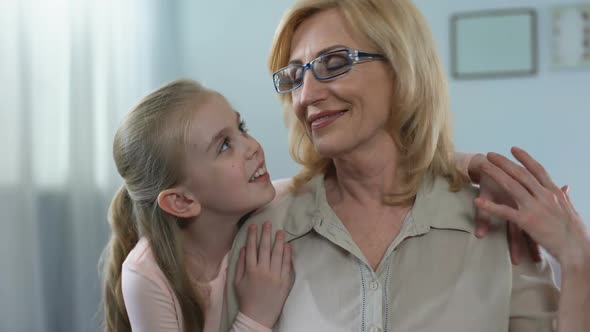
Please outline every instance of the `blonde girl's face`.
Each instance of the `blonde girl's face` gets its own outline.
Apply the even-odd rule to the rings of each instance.
[[[268,203],[274,198],[275,192],[266,168],[264,151],[258,141],[248,134],[239,113],[234,110],[224,98],[218,95],[213,95],[194,112],[188,139],[187,170],[187,185],[196,196],[203,210],[213,214],[240,217]]]

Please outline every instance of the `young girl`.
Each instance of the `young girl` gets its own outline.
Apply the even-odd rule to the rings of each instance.
[[[115,136],[113,147],[114,159],[124,184],[113,199],[109,214],[112,236],[105,250],[104,281],[105,326],[107,331],[218,331],[223,308],[227,263],[227,257],[242,217],[271,201],[276,194],[266,170],[264,153],[259,143],[247,133],[244,123],[223,96],[192,81],[180,80],[171,83],[149,94],[129,114]],[[256,226],[249,228],[248,243],[241,251],[235,282],[241,310],[231,330],[237,331],[269,331],[277,320],[292,284],[291,250],[282,231],[278,231],[272,246],[270,224],[264,224],[258,249]]]

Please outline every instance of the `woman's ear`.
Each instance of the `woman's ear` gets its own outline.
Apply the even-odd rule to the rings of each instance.
[[[158,195],[157,202],[160,208],[171,215],[182,218],[190,218],[198,216],[201,211],[201,205],[195,196],[191,193],[182,188],[172,188],[164,190]]]

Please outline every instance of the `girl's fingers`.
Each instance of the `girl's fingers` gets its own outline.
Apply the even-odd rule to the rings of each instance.
[[[529,252],[534,262],[539,262],[542,260],[541,255],[540,248],[536,241],[534,241],[528,234],[524,234],[527,239],[527,241]]]
[[[245,247],[244,247],[240,249],[239,257],[237,265],[235,282],[236,284],[240,282],[244,275],[245,269]]]
[[[561,192],[562,190],[564,197],[565,195],[565,200],[569,206],[573,208],[573,203],[572,205],[571,199],[569,195],[569,191],[570,187],[568,185],[564,185],[561,189]]]
[[[520,264],[520,258],[522,254],[522,243],[524,240],[524,235],[521,229],[512,223],[508,223],[507,232],[508,232],[509,246],[512,263],[516,265]]]
[[[283,280],[287,280],[291,277],[292,265],[292,252],[291,247],[289,243],[285,243],[284,245],[283,252],[282,264],[281,273],[281,279]]]
[[[521,184],[506,173],[501,169],[495,165],[491,163],[482,166],[482,172],[483,172],[492,178],[492,180],[510,196],[517,205],[517,206],[521,206],[530,199],[531,195]]]
[[[285,236],[283,230],[277,230],[275,237],[275,242],[273,247],[270,265],[270,270],[274,275],[280,276],[281,272],[283,256]]]
[[[272,224],[269,222],[265,222],[262,227],[262,232],[261,239],[259,247],[258,262],[259,265],[266,269],[266,270],[270,268],[271,243],[272,233]]]
[[[494,203],[490,201],[479,198],[475,198],[475,203],[477,207],[485,210],[494,215],[498,217],[515,223],[522,229],[528,232],[526,228],[522,227],[522,223],[520,220],[520,215],[518,214],[518,210],[508,206]]]
[[[257,266],[258,262],[257,255],[257,236],[258,232],[256,223],[248,226],[248,231],[246,249],[246,269],[253,269]]]
[[[549,175],[546,171],[542,165],[533,158],[525,151],[516,147],[512,147],[511,151],[514,157],[525,166],[525,167],[538,181],[542,186],[549,190],[554,191],[559,189],[551,179]]]
[[[543,186],[541,184],[530,171],[523,167],[513,162],[507,158],[502,155],[495,153],[491,152],[487,155],[489,161],[507,174],[513,179],[524,187],[528,192],[534,196],[538,196],[539,193],[543,190]]]

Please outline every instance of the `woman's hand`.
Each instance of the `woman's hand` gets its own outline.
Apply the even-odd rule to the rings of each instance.
[[[272,328],[280,316],[284,304],[293,284],[293,278],[291,258],[291,249],[289,244],[285,242],[285,233],[280,230],[276,232],[274,247],[272,244],[272,223],[266,222],[262,227],[262,233],[259,248],[257,244],[258,227],[254,224],[249,226],[246,246],[241,249],[236,272],[235,284],[240,310],[243,314],[263,325]]]
[[[477,154],[470,159],[468,167],[468,173],[470,178],[473,183],[479,183],[480,188],[478,197],[484,200],[515,207],[515,203],[511,196],[504,190],[488,175],[481,170],[487,164],[492,165],[483,154]],[[539,245],[535,242],[514,223],[508,223],[507,228],[510,253],[513,264],[519,264],[523,249],[528,251],[534,261],[541,261]],[[490,228],[491,215],[487,210],[478,208],[476,212],[476,236],[482,238],[486,236]]]
[[[475,202],[478,207],[488,213],[508,220],[521,228],[558,260],[564,270],[571,268],[583,268],[590,269],[590,236],[580,216],[576,211],[571,202],[567,193],[556,185],[542,166],[523,150],[514,147],[511,152],[517,160],[521,162],[523,166],[518,165],[499,154],[493,153],[488,154],[489,163],[482,166],[482,171],[493,179],[504,191],[508,193],[515,203],[516,207],[504,204],[498,204],[482,197],[477,198]]]

